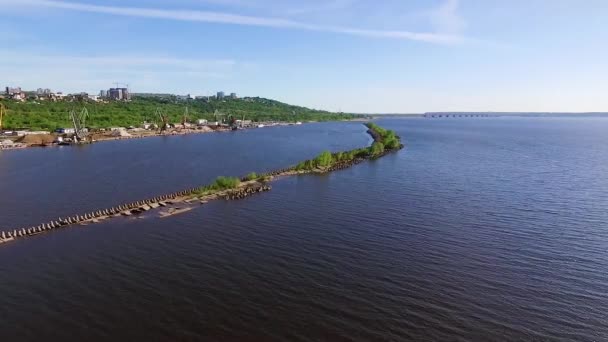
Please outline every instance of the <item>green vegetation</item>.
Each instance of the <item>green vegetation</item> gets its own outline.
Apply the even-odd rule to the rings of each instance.
[[[218,177],[214,183],[213,185],[218,189],[221,190],[237,188],[240,183],[240,181],[238,178],[232,177]]]
[[[332,155],[329,151],[324,151],[318,156],[314,159],[314,165],[320,168],[324,168],[328,167],[335,162],[335,160]]]
[[[371,147],[371,151],[370,151],[372,155],[376,155],[380,154],[384,152],[385,148],[384,144],[380,143],[382,142],[374,142]]]
[[[387,132],[387,130],[372,122],[369,122],[364,125],[368,127],[368,129],[369,129],[374,131],[380,135],[381,136],[385,135]]]
[[[348,151],[332,153],[326,150],[314,159],[301,162],[292,169],[298,171],[305,171],[324,170],[338,164],[351,162],[357,159],[380,156],[387,150],[397,149],[401,147],[400,139],[396,136],[394,131],[387,130],[373,123],[367,123],[366,125],[370,130],[374,139],[374,143],[369,147],[356,149]]]
[[[293,168],[296,170],[307,170],[322,169],[327,168],[340,161],[336,154],[332,154],[332,153],[328,151],[324,151],[319,155],[315,158],[311,160],[307,160],[300,163]],[[341,152],[340,158],[345,158]]]
[[[315,169],[315,165],[313,160],[308,160],[301,162],[294,167],[295,170],[300,171],[307,170],[311,170]]]
[[[312,159],[303,161],[290,169],[296,171],[316,171],[323,172],[337,165],[344,165],[362,159],[379,157],[389,150],[402,147],[400,140],[393,131],[386,130],[373,123],[366,124],[375,140],[370,147],[360,148],[347,151],[332,153],[329,151],[324,151],[316,157]],[[237,188],[240,184],[239,178],[229,177],[219,177],[211,184],[206,186],[200,187],[194,195],[197,196],[211,195],[224,190]],[[270,181],[270,176],[259,175],[253,171],[242,178],[246,181],[256,180],[262,182]]]
[[[385,129],[371,122],[365,124],[376,136],[375,137],[376,142],[382,144],[384,148],[391,150],[392,149],[396,149],[401,147],[401,143],[399,137],[397,137],[394,131]]]
[[[119,102],[97,103],[93,102],[37,101],[16,102],[11,100],[0,100],[7,108],[7,114],[2,125],[7,129],[29,128],[35,130],[54,130],[61,127],[72,127],[68,112],[72,109],[82,110],[82,106],[86,106],[90,115],[87,124],[90,128],[98,128],[139,126],[145,121],[152,123],[159,123],[159,118],[154,114],[159,107],[167,116],[169,121],[174,123],[181,122],[187,106],[189,110],[189,120],[206,119],[210,121],[216,121],[214,114],[216,110],[220,113],[225,114],[225,118],[230,115],[237,119],[251,120],[255,122],[266,121],[282,121],[286,122],[307,121],[331,121],[353,119],[361,116],[353,114],[335,113],[295,106],[272,100],[257,97],[253,98],[214,100],[207,102],[200,100],[177,101],[174,96],[157,97],[135,96],[131,102]]]
[[[297,171],[303,171],[324,170],[333,166],[339,163],[343,163],[352,161],[357,158],[364,157],[368,156],[370,152],[370,148],[362,148],[344,152],[330,153],[329,151],[325,151],[313,159],[311,160],[306,160],[296,165],[293,169]]]
[[[260,177],[254,172],[249,173],[245,178],[248,181],[250,181],[258,179]]]
[[[212,184],[205,186],[200,187],[197,192],[197,195],[207,195],[215,193],[220,191],[237,188],[240,183],[240,179],[233,177],[227,177],[219,176]]]

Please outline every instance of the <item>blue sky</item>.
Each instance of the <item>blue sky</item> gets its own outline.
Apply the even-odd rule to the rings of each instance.
[[[112,86],[114,82],[128,83],[134,92],[168,92],[181,94],[204,95],[220,90],[246,96],[261,96],[315,108],[358,112],[493,111],[608,111],[608,0],[386,0],[382,1],[362,0],[173,0],[169,1],[153,0],[0,0],[0,84],[33,89],[41,87],[65,92],[86,91],[94,93]]]

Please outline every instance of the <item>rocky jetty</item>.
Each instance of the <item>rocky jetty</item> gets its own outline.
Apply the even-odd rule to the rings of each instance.
[[[112,217],[137,215],[177,201],[183,201],[197,193],[198,187],[154,197],[149,199],[127,203],[105,209],[102,209],[82,214],[70,216],[64,218],[60,217],[54,220],[34,226],[0,231],[0,243],[11,241],[17,238],[33,236],[41,233],[66,227],[72,225],[95,222]],[[251,195],[271,190],[269,185],[256,182],[252,185],[246,185],[236,189],[228,190],[221,194],[217,199],[232,200],[242,199]]]
[[[271,190],[271,186],[264,184],[259,184],[259,185],[240,188],[230,191],[222,196],[220,198],[227,200],[237,200],[245,198],[255,194]]]

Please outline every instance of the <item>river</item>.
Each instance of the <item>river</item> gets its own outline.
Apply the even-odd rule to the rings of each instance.
[[[608,163],[608,118],[486,118],[430,119],[379,119],[379,125],[396,130],[407,147],[399,152],[328,175],[292,177],[273,182],[273,190],[241,201],[215,202],[170,218],[118,219],[84,227],[77,226],[3,244],[0,249],[0,341],[60,340],[65,341],[169,340],[242,341],[500,340],[601,341],[608,339]],[[360,122],[312,124],[233,132],[106,142],[88,146],[0,151],[0,228],[24,226],[211,182],[218,175],[234,176],[280,168],[311,157],[326,149],[337,151],[363,146],[372,142]]]

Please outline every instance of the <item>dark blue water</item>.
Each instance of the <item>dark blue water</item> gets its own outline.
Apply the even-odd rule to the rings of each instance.
[[[51,218],[86,212],[113,205],[210,183],[218,176],[243,176],[250,172],[263,172],[288,166],[313,157],[325,149],[340,151],[367,145],[370,141],[361,123],[324,123],[298,126],[274,127],[245,131],[152,138],[124,141],[111,141],[76,147],[42,148],[0,152],[0,194],[7,194],[0,198],[0,229],[6,226],[26,226],[40,223],[42,217]]]
[[[214,202],[184,214],[168,218],[124,219],[49,233],[0,245],[0,340],[232,340],[359,341],[382,340],[496,340],[603,341],[608,339],[608,144],[608,119],[503,118],[499,119],[381,120],[379,124],[396,130],[408,146],[401,152],[330,175],[287,178],[273,183],[273,191],[238,202]],[[83,149],[7,151],[0,153],[0,226],[26,225],[64,214],[105,206],[206,182],[219,174],[233,175],[285,166],[329,148],[336,151],[370,143],[363,126],[355,123],[333,123],[255,131],[97,144]]]

